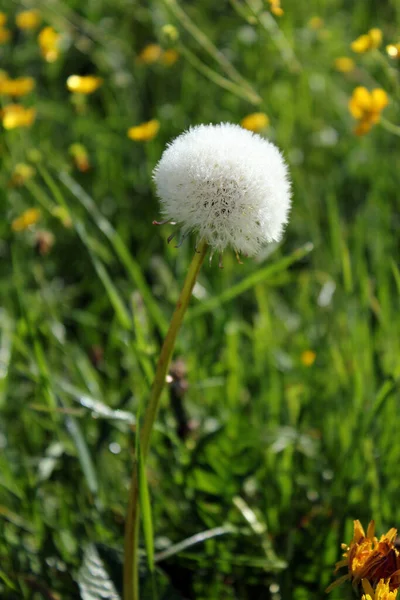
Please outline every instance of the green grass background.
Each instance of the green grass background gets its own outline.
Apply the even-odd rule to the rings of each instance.
[[[350,42],[371,27],[381,27],[385,43],[399,41],[400,4],[395,0],[283,0],[284,17],[260,23],[251,19],[261,2],[179,2],[196,25],[230,61],[262,99],[257,107],[244,97],[245,84],[228,90],[215,83],[216,76],[230,77],[192,36],[166,0],[37,2],[45,22],[65,34],[60,60],[48,65],[40,57],[35,35],[14,31],[11,44],[0,46],[0,67],[13,76],[32,75],[38,85],[25,102],[38,108],[38,119],[32,128],[0,133],[0,227],[0,598],[111,598],[121,591],[123,530],[133,453],[135,414],[148,395],[161,342],[194,249],[194,239],[186,240],[179,251],[165,241],[173,229],[150,224],[160,214],[150,175],[167,142],[189,126],[200,123],[239,122],[247,113],[264,110],[272,121],[265,135],[283,149],[293,177],[293,210],[283,243],[240,265],[229,250],[224,254],[224,269],[205,263],[175,353],[186,362],[188,387],[182,400],[190,432],[184,440],[179,427],[179,408],[172,389],[164,393],[148,467],[153,516],[157,591],[159,599],[313,600],[323,598],[343,541],[351,538],[353,519],[376,520],[379,533],[399,523],[399,424],[400,329],[399,212],[399,138],[377,125],[364,137],[354,137],[347,102],[355,86],[382,87],[391,95],[385,117],[398,124],[399,62],[390,62],[383,51],[356,56],[357,70],[345,76],[332,68],[336,56],[351,55]],[[173,67],[138,65],[136,57],[146,43],[165,43],[160,28],[170,22],[178,28],[181,58]],[[64,84],[70,74],[96,73],[104,78],[103,87],[87,99],[87,110],[79,115]],[[126,137],[127,128],[152,118],[160,119],[160,134],[151,142],[137,144]],[[43,215],[35,229],[13,234],[10,222],[29,207],[40,207]],[[85,144],[93,167],[87,174],[76,171],[67,150],[73,142]],[[22,188],[8,185],[16,163],[34,161],[36,176]],[[35,251],[34,234],[38,228],[53,232],[56,244],[45,257]],[[141,598],[155,598],[143,548]],[[56,206],[68,207],[74,225],[66,229],[52,212]],[[3,0],[0,7],[10,18],[27,5]],[[315,364],[306,368],[299,359],[305,349],[316,352]],[[353,597],[349,585],[331,595],[332,599]],[[308,20],[317,15],[325,21],[321,30],[311,29]]]

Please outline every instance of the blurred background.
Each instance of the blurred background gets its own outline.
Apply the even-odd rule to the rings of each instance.
[[[340,554],[340,542],[351,540],[353,519],[376,520],[378,534],[398,524],[400,327],[399,212],[399,131],[400,4],[395,0],[266,1],[262,0],[57,1],[27,2],[0,0],[0,100],[1,104],[0,239],[0,598],[114,600],[121,594],[123,531],[133,453],[137,409],[147,398],[162,340],[194,249],[195,239],[186,239],[179,249],[167,242],[172,226],[154,227],[151,221],[161,218],[150,175],[166,144],[191,125],[226,121],[242,125],[267,137],[282,149],[293,177],[293,211],[282,243],[239,265],[233,252],[226,251],[222,270],[215,261],[204,265],[178,342],[149,457],[148,480],[152,499],[157,593],[151,585],[144,548],[141,572],[143,599],[310,600],[322,599]],[[331,593],[332,598],[352,598],[350,584]]]

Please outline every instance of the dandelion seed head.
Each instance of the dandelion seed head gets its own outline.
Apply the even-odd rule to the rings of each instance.
[[[213,250],[221,252],[229,245],[236,251],[251,256],[255,255],[264,244],[281,239],[284,227],[287,222],[291,196],[288,169],[282,155],[276,146],[258,135],[233,124],[222,123],[218,125],[202,125],[191,128],[179,136],[168,145],[155,169],[153,174],[164,217],[181,224],[184,235],[192,231],[197,231],[199,239],[205,239]]]

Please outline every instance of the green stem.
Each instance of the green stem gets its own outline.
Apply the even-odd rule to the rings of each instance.
[[[150,396],[145,413],[143,426],[140,433],[140,446],[143,459],[145,462],[149,449],[152,429],[157,415],[162,391],[164,387],[168,370],[177,336],[189,303],[196,280],[207,251],[207,243],[202,241],[192,260],[165,339],[162,347]],[[132,475],[125,532],[124,579],[124,600],[139,600],[138,569],[139,505],[139,498],[137,464],[135,459]]]

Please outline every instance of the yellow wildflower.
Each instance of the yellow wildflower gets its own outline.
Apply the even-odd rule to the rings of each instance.
[[[165,24],[161,29],[162,33],[167,40],[171,42],[176,42],[179,37],[179,33],[177,29],[174,25],[170,24]]]
[[[23,96],[29,93],[34,89],[35,85],[35,80],[31,77],[22,77],[15,79],[8,79],[8,77],[0,78],[0,95],[7,95],[16,97]]]
[[[334,64],[335,69],[340,72],[344,73],[348,73],[354,70],[355,68],[355,64],[354,60],[348,57],[344,56],[335,59]]]
[[[72,226],[72,219],[68,211],[65,207],[61,206],[57,206],[52,209],[52,215],[58,219],[60,220],[64,227],[69,228]]]
[[[354,89],[353,94],[348,105],[350,111],[353,117],[358,120],[358,124],[353,132],[357,135],[365,135],[371,128],[375,124],[380,121],[380,114],[384,108],[388,105],[389,101],[386,93],[383,89],[377,88],[370,92],[364,87],[360,86]]]
[[[270,9],[272,13],[276,16],[281,16],[285,13],[284,12],[280,5],[280,0],[268,0],[270,4]]]
[[[309,27],[314,30],[321,29],[324,25],[324,21],[321,17],[317,16],[314,16],[309,20],[308,25]]]
[[[84,76],[72,75],[67,78],[67,87],[69,91],[86,95],[90,94],[96,91],[103,83],[103,79],[99,77],[91,75]]]
[[[1,12],[0,13],[0,27],[3,27],[5,24],[7,20],[7,15],[5,13]]]
[[[389,57],[394,58],[400,59],[400,41],[399,43],[393,44],[386,46],[386,51],[389,56]]]
[[[132,127],[128,130],[127,134],[129,138],[135,141],[151,141],[158,133],[160,126],[158,119],[154,119],[134,127]]]
[[[270,121],[268,117],[265,113],[261,112],[252,113],[243,118],[241,122],[241,126],[246,129],[252,131],[256,133],[260,132],[268,126]]]
[[[310,350],[306,350],[302,352],[300,357],[301,361],[304,366],[309,367],[313,365],[315,361],[316,357],[316,353],[314,351]]]
[[[179,53],[174,49],[166,49],[161,56],[160,61],[162,64],[168,67],[173,65],[178,61],[179,57]]]
[[[163,53],[162,47],[157,44],[147,44],[142,50],[139,54],[137,59],[139,63],[144,64],[153,64],[159,61]]]
[[[69,148],[69,152],[72,157],[74,161],[75,165],[79,171],[84,172],[88,171],[90,168],[90,164],[88,154],[86,149],[83,145],[78,143],[73,143]]]
[[[347,567],[348,573],[340,578],[328,587],[327,592],[331,591],[336,586],[347,580],[352,580],[353,587],[357,587],[362,579],[367,579],[371,585],[377,584],[382,578],[386,579],[397,573],[400,567],[400,560],[399,553],[394,544],[397,534],[397,530],[392,528],[378,540],[375,536],[375,525],[374,521],[370,521],[366,535],[360,521],[355,520],[353,538],[349,545],[342,543],[342,549],[344,550],[343,559],[336,564],[335,573],[342,567]],[[390,587],[393,589],[399,585],[391,581]]]
[[[4,43],[8,42],[11,36],[11,32],[7,29],[2,27],[0,27],[0,44],[4,44]]]
[[[386,581],[382,578],[378,583],[375,590],[372,587],[368,580],[364,579],[362,581],[362,586],[365,593],[362,597],[362,600],[396,600],[398,589],[390,591],[390,586],[389,581],[384,582]]]
[[[23,186],[26,181],[32,178],[35,174],[35,169],[31,165],[24,163],[18,163],[14,168],[10,182],[11,186]]]
[[[37,223],[40,218],[41,214],[40,209],[32,208],[25,211],[17,218],[13,220],[11,226],[13,231],[16,232],[24,231],[33,225]]]
[[[36,110],[33,108],[26,108],[21,105],[15,104],[6,105],[2,110],[1,113],[3,127],[6,129],[12,129],[20,127],[28,127],[32,125],[35,120],[36,116]]]
[[[352,50],[357,53],[364,53],[372,49],[376,49],[381,45],[382,41],[382,32],[379,28],[374,28],[369,30],[367,34],[362,35],[352,42],[351,47]]]
[[[59,47],[61,36],[52,27],[48,26],[41,30],[38,36],[38,41],[43,58],[48,62],[55,62],[59,56]]]
[[[28,10],[20,12],[16,16],[16,24],[20,29],[27,30],[36,29],[41,22],[41,18],[40,14],[38,10],[32,9],[34,10]]]

